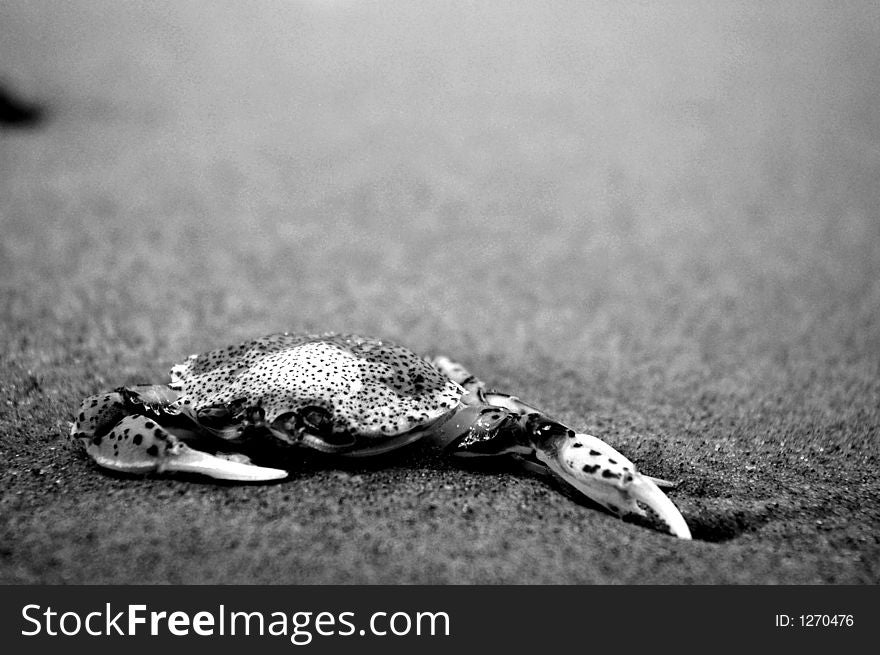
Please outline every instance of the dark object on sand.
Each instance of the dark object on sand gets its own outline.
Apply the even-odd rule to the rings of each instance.
[[[180,472],[239,482],[275,481],[288,477],[288,471],[254,464],[242,450],[249,444],[274,442],[294,450],[304,448],[338,456],[363,457],[389,452],[424,437],[435,438],[452,456],[510,456],[530,471],[553,477],[619,517],[630,513],[647,516],[638,502],[651,509],[676,537],[691,539],[691,533],[681,513],[660,489],[674,484],[638,473],[634,464],[599,438],[571,430],[514,396],[489,390],[474,375],[447,357],[425,358],[388,341],[354,335],[282,333],[194,356],[171,370],[172,384],[125,387],[84,399],[70,434],[82,441],[87,453],[102,467],[123,473]],[[267,462],[275,467],[279,456],[272,453]]]
[[[0,127],[31,127],[40,122],[44,114],[42,109],[38,106],[26,102],[16,97],[5,88],[0,85]]]

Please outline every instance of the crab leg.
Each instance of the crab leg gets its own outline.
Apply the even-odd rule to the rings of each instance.
[[[438,439],[453,455],[466,457],[477,456],[510,455],[520,460],[527,469],[540,473],[550,472],[588,498],[619,517],[631,513],[643,516],[647,514],[638,503],[648,507],[666,524],[673,535],[685,539],[691,539],[690,531],[680,512],[660,488],[675,486],[670,482],[640,474],[632,462],[605,442],[591,435],[576,432],[538,412],[513,412],[518,399],[490,392],[486,397],[491,400],[504,400],[503,405],[464,404],[457,414],[438,430]]]
[[[201,474],[217,479],[247,482],[269,481],[287,477],[287,471],[257,466],[246,462],[213,455],[190,447],[177,437],[157,423],[156,419],[145,415],[137,410],[160,412],[157,408],[151,408],[149,401],[158,400],[158,390],[152,386],[139,389],[121,389],[104,395],[87,398],[83,403],[79,414],[71,429],[71,436],[83,442],[87,453],[102,467],[126,473],[176,472]],[[164,407],[164,414],[175,415],[173,408]]]
[[[485,401],[492,405],[497,405],[526,416],[527,432],[531,437],[535,457],[564,481],[592,500],[618,516],[633,513],[643,517],[647,514],[637,503],[642,503],[655,512],[675,536],[691,540],[691,533],[679,510],[660,488],[673,488],[675,484],[665,480],[644,475],[638,472],[632,462],[608,444],[595,436],[575,432],[548,418],[541,412],[514,396],[495,392],[484,393]]]
[[[591,500],[619,517],[631,513],[643,516],[647,515],[640,503],[651,509],[669,528],[672,534],[683,539],[691,539],[690,531],[680,512],[659,487],[673,485],[669,482],[640,474],[632,462],[605,442],[591,435],[575,432],[539,412],[517,413],[511,410],[517,400],[507,395],[504,405],[466,405],[438,431],[439,440],[452,454],[463,457],[509,455],[518,459],[531,471],[544,473],[549,472]],[[502,395],[491,393],[486,395],[490,399]]]
[[[438,442],[457,456],[513,455],[530,471],[541,473],[550,472],[585,496],[620,517],[631,512],[641,516],[646,515],[639,502],[653,510],[676,537],[691,539],[691,532],[680,512],[660,488],[675,488],[675,483],[640,474],[633,463],[608,444],[594,436],[576,432],[548,417],[540,410],[512,395],[487,390],[486,385],[460,364],[443,355],[429,360],[436,368],[464,387],[466,392],[458,412],[437,431]]]

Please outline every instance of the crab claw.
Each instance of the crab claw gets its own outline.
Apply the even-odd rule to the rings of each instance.
[[[541,474],[551,473],[591,500],[618,516],[634,513],[643,516],[647,514],[639,503],[648,507],[666,524],[673,535],[685,539],[691,539],[690,531],[680,512],[659,487],[672,488],[674,483],[640,474],[632,462],[606,443],[596,437],[574,431],[514,397],[493,392],[485,396],[492,404],[477,403],[463,406],[457,413],[436,431],[436,438],[451,454],[461,457],[508,455],[515,457],[529,470]]]
[[[672,534],[683,539],[691,539],[691,533],[681,513],[657,485],[654,479],[637,472],[633,463],[605,442],[591,435],[571,432],[563,433],[550,429],[555,422],[548,422],[542,439],[541,425],[531,432],[539,437],[535,441],[535,456],[563,480],[593,501],[619,516],[631,513],[646,516],[645,512],[638,503],[646,505],[668,526]]]
[[[284,479],[288,476],[288,472],[284,470],[254,465],[247,460],[239,461],[235,459],[212,455],[189,447],[184,444],[180,443],[180,448],[173,458],[166,459],[163,463],[162,470],[176,472],[200,474],[216,479],[243,482],[260,482]]]
[[[80,439],[89,455],[102,467],[125,473],[136,474],[175,472],[199,474],[217,479],[244,482],[259,482],[283,479],[288,476],[287,471],[253,465],[246,457],[237,454],[215,455],[192,448],[150,418],[143,415],[127,415],[113,425],[114,416],[120,409],[109,395],[105,413],[111,420],[102,422],[102,415],[99,411],[96,420],[89,421],[84,410],[71,429],[71,436]],[[84,405],[92,406],[88,398]]]

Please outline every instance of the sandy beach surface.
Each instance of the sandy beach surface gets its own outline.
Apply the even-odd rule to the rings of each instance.
[[[743,584],[880,582],[880,184],[880,11],[874,3],[524,3],[281,2],[33,3],[14,0],[0,4],[0,84],[44,112],[36,124],[0,127],[0,583],[623,583]],[[66,435],[81,398],[123,384],[168,381],[168,369],[187,355],[283,330],[358,332],[383,336],[425,353],[447,353],[497,388],[517,394],[576,428],[600,436],[652,475],[681,482],[670,494],[694,531],[689,543],[574,502],[545,481],[504,463],[462,467],[422,444],[374,462],[307,461],[280,484],[235,487],[186,478],[126,477],[102,473]]]

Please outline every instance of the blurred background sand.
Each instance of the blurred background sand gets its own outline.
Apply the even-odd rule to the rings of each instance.
[[[0,131],[0,544],[0,579],[7,582],[879,582],[877,432],[880,419],[880,13],[875,2],[526,3],[280,2],[33,3],[10,1],[0,4],[0,81],[49,113],[40,127]],[[277,330],[357,331],[391,337],[419,351],[449,353],[497,387],[517,393],[573,425],[603,437],[653,475],[684,480],[673,496],[701,540],[686,545],[573,503],[539,480],[507,470],[463,470],[417,448],[382,467],[339,471],[331,464],[305,467],[288,483],[271,487],[219,487],[178,480],[132,480],[102,475],[63,438],[80,398],[123,383],[166,380],[169,366],[189,354]]]

